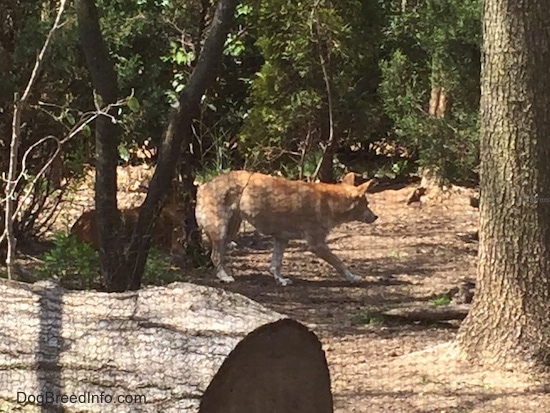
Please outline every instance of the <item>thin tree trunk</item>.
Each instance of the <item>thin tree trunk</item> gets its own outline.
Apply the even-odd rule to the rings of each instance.
[[[18,151],[20,143],[21,117],[21,112],[23,108],[23,102],[20,101],[18,92],[14,94],[14,111],[12,123],[12,134],[10,146],[9,166],[5,191],[5,227],[7,243],[6,263],[8,279],[13,279],[15,274],[15,256],[17,241],[14,234],[13,222],[15,218],[14,214],[15,206],[15,194],[18,163]]]
[[[102,115],[95,122],[96,154],[95,200],[97,215],[97,226],[100,251],[101,268],[107,290],[112,291],[124,291],[128,284],[128,274],[123,255],[119,236],[120,222],[120,217],[117,205],[117,190],[116,169],[118,158],[117,148],[119,139],[119,130],[116,124],[109,117]],[[76,0],[76,6],[78,21],[78,29],[82,47],[92,79],[93,86],[102,101],[102,105],[113,104],[117,101],[118,91],[116,74],[106,46],[99,27],[99,18],[94,0]],[[115,112],[111,110],[110,115],[115,116]]]
[[[433,117],[436,117],[438,106],[439,108],[439,101],[441,92],[441,88],[434,86],[432,86],[431,95],[430,93],[429,110],[429,115]]]
[[[129,288],[135,290],[140,288],[141,282],[149,248],[151,244],[151,237],[147,235],[145,229],[149,223],[154,222],[162,207],[163,199],[166,195],[168,188],[174,177],[177,162],[181,146],[186,150],[191,140],[191,122],[199,114],[200,101],[208,86],[215,77],[219,65],[221,61],[224,44],[231,25],[238,0],[219,0],[216,9],[207,39],[206,39],[195,67],[179,97],[176,107],[171,111],[168,126],[160,149],[158,163],[151,181],[147,196],[140,210],[140,215],[129,246],[127,260],[132,266]]]
[[[317,8],[319,2],[315,2],[312,11],[312,22],[314,35],[314,39],[317,45],[318,56],[323,75],[327,97],[328,125],[328,137],[326,141],[326,145],[323,149],[322,156],[320,161],[311,177],[312,181],[319,177],[322,182],[334,182],[334,170],[333,166],[334,154],[336,146],[336,140],[334,132],[333,107],[331,84],[331,78],[328,73],[327,68],[327,61],[330,57],[326,47],[321,46],[321,33],[320,22]]]
[[[37,55],[33,70],[22,96],[15,92],[14,99],[14,109],[12,121],[12,134],[10,148],[7,180],[5,188],[6,201],[6,206],[3,216],[5,220],[5,228],[0,235],[0,243],[1,245],[5,230],[7,241],[6,265],[9,279],[13,278],[15,270],[15,256],[17,241],[15,237],[13,224],[17,210],[15,200],[16,182],[18,169],[21,126],[21,117],[28,104],[28,100],[36,83],[43,64],[45,55],[48,49],[55,32],[61,27],[61,19],[65,11],[67,0],[61,0],[54,23],[48,34],[40,51]]]
[[[182,193],[183,199],[181,200],[183,208],[185,234],[183,242],[187,257],[195,257],[198,251],[202,250],[201,241],[201,236],[195,216],[195,206],[196,202],[197,188],[194,183],[194,174],[196,161],[191,151],[187,149],[182,153],[182,162],[180,162],[178,170],[182,184]]]
[[[513,0],[486,0],[484,6],[484,42],[485,58],[482,66],[481,131],[481,169],[480,240],[477,288],[472,307],[459,332],[458,343],[468,357],[486,364],[510,363],[510,367],[547,367],[550,363],[550,164],[550,77],[547,72],[550,65],[550,10],[546,1],[517,2]]]
[[[429,113],[432,117],[443,118],[445,117],[448,110],[449,102],[448,96],[446,92],[445,88],[437,86],[433,86],[431,92],[429,106]]]

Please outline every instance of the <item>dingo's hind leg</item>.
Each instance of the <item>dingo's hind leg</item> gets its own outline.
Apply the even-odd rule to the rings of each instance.
[[[270,272],[274,277],[276,281],[283,286],[288,285],[293,283],[289,278],[282,277],[281,273],[281,269],[282,265],[283,255],[288,243],[288,240],[275,238],[273,241],[273,253],[270,268]]]
[[[230,240],[230,231],[233,231],[233,227],[237,225],[237,231],[241,222],[237,223],[238,217],[236,219],[230,214],[225,211],[222,205],[214,205],[210,204],[208,210],[201,209],[197,216],[197,220],[202,229],[205,233],[210,241],[211,249],[211,260],[215,268],[216,276],[224,282],[231,282],[235,280],[227,271],[224,264],[228,244]]]

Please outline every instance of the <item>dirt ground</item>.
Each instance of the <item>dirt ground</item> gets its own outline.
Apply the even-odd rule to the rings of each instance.
[[[388,307],[419,301],[426,302],[435,296],[445,293],[465,279],[475,279],[477,243],[460,237],[477,229],[478,211],[470,206],[469,199],[474,190],[454,187],[446,195],[429,201],[405,205],[413,186],[385,190],[369,196],[372,208],[381,218],[374,224],[350,224],[339,227],[330,235],[330,247],[365,281],[353,285],[340,278],[333,269],[305,250],[302,242],[291,243],[284,258],[283,275],[292,277],[294,284],[287,287],[278,286],[269,275],[270,241],[248,229],[237,240],[238,246],[230,253],[229,266],[237,280],[230,285],[218,283],[211,270],[182,274],[182,280],[223,288],[243,294],[275,310],[288,315],[308,325],[320,338],[323,343],[332,377],[335,413],[359,412],[452,413],[465,412],[485,413],[494,412],[550,412],[549,388],[531,378],[508,372],[487,372],[463,365],[456,356],[456,351],[452,344],[458,324],[441,324],[391,323],[380,320],[368,323],[368,309]],[[93,204],[91,193],[84,188],[65,216],[76,218],[79,212]],[[120,186],[128,192],[119,199],[122,206],[136,205],[143,195],[134,192],[125,181],[136,183],[129,173]]]
[[[448,196],[406,206],[406,199],[414,188],[410,187],[391,189],[370,195],[371,208],[381,217],[374,225],[349,224],[336,229],[330,236],[330,246],[356,273],[365,276],[362,283],[351,285],[341,278],[327,265],[305,250],[303,242],[292,243],[285,257],[283,272],[295,281],[290,287],[278,287],[268,273],[270,254],[269,240],[246,231],[237,241],[238,247],[231,253],[230,264],[237,282],[221,287],[245,295],[269,307],[298,319],[315,331],[323,342],[331,372],[336,413],[358,412],[450,413],[467,412],[550,412],[550,396],[544,386],[527,377],[509,373],[476,371],[461,364],[451,343],[459,325],[427,325],[399,323],[358,323],[369,308],[390,307],[409,302],[428,301],[435,296],[445,293],[464,279],[475,279],[477,259],[477,243],[464,241],[462,236],[477,229],[478,211],[470,206],[469,198],[473,191],[465,188],[453,188]],[[192,276],[194,282],[220,286],[209,273]]]

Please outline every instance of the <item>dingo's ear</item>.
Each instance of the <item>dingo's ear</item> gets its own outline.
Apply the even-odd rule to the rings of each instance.
[[[356,188],[357,191],[359,196],[364,196],[367,191],[370,188],[375,185],[376,185],[376,178],[374,178],[362,184],[357,187]]]
[[[354,186],[355,178],[355,173],[351,172],[347,173],[342,180],[342,183],[345,184],[352,186]]]
[[[367,182],[366,182],[357,187],[356,188],[359,197],[360,196],[364,196],[370,184],[370,181],[369,181]]]

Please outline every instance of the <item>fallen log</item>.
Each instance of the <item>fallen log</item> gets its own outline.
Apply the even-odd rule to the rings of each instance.
[[[147,412],[232,413],[288,412],[321,413],[333,411],[329,375],[325,357],[318,338],[301,324],[272,311],[243,296],[213,288],[181,283],[133,292],[111,294],[86,291],[68,291],[51,282],[41,282],[33,285],[0,280],[0,411],[128,412],[133,411]]]
[[[431,322],[435,322],[455,320],[463,320],[467,315],[470,308],[470,304],[454,304],[442,306],[430,306],[423,303],[416,305],[412,305],[394,308],[380,312],[383,317],[390,318],[400,319],[408,321]]]

